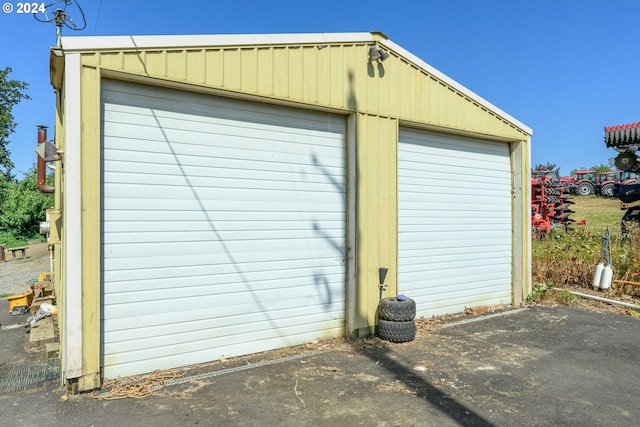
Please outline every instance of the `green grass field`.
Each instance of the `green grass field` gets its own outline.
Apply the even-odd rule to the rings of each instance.
[[[593,196],[573,196],[574,203],[571,208],[574,212],[570,217],[578,222],[585,218],[586,222],[585,226],[574,225],[573,228],[583,228],[586,230],[604,235],[608,226],[613,235],[619,235],[621,219],[626,210],[620,210],[620,201],[616,198],[605,198]]]

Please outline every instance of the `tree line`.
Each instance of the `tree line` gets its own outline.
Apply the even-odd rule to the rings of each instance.
[[[29,240],[41,238],[39,231],[39,223],[45,220],[45,210],[54,206],[53,194],[41,193],[37,188],[37,171],[35,165],[18,181],[13,172],[14,167],[8,147],[11,135],[15,132],[16,124],[12,109],[19,103],[30,99],[27,93],[28,85],[27,83],[10,78],[11,68],[0,69],[0,244],[9,247],[23,245]],[[51,181],[51,176],[46,178]]]

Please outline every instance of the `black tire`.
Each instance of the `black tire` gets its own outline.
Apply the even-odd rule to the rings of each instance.
[[[380,319],[388,321],[401,322],[410,321],[414,320],[416,313],[416,308],[415,301],[411,299],[407,299],[403,301],[397,300],[396,296],[395,297],[384,298],[379,302],[378,313]]]
[[[577,189],[577,193],[583,196],[588,196],[594,194],[595,190],[594,185],[588,182],[583,182],[578,185]]]
[[[384,340],[396,343],[407,342],[415,339],[416,331],[415,321],[411,321],[397,322],[378,319],[378,337]]]
[[[602,186],[600,191],[602,196],[611,198],[615,196],[616,196],[616,185],[612,183],[609,183]]]

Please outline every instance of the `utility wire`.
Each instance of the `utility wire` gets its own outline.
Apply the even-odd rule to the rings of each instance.
[[[86,20],[84,12],[77,0],[59,0],[45,6],[44,19],[39,18],[36,12],[33,15],[36,20],[43,23],[54,22],[59,26],[63,25],[69,29],[77,31],[84,30],[86,27]],[[82,18],[82,22],[81,27],[77,25],[67,12],[67,7],[74,2]],[[64,3],[64,7],[60,8],[56,8],[53,12],[53,16],[50,18],[48,10],[53,6],[60,4],[60,3]]]

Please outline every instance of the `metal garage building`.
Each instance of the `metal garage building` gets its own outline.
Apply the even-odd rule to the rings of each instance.
[[[56,211],[50,214],[56,255],[54,280],[59,298],[63,377],[83,391],[98,387],[103,379],[193,364],[344,335],[366,336],[374,331],[379,294],[378,269],[389,268],[384,296],[403,293],[415,298],[420,316],[454,313],[475,306],[521,303],[530,290],[529,183],[530,129],[378,33],[343,33],[339,34],[110,37],[67,37],[51,53],[51,82],[57,92],[56,146],[62,160],[56,171]]]

